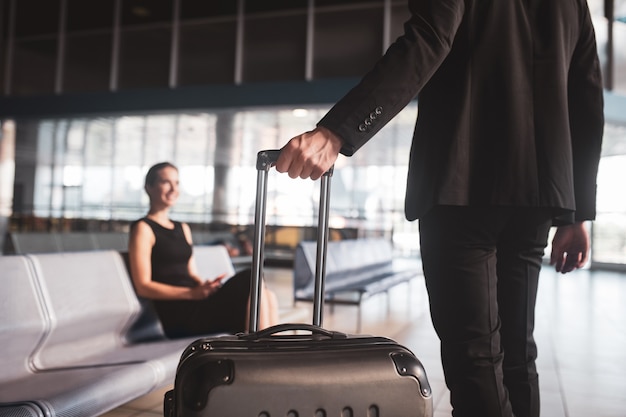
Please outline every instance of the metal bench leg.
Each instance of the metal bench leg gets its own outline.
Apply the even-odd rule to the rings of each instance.
[[[360,333],[362,329],[362,305],[364,292],[359,292],[357,304],[357,333]]]
[[[357,306],[357,334],[361,332],[362,319],[361,316],[361,300],[359,300],[359,304]]]
[[[387,312],[387,319],[390,315],[391,311],[391,307],[389,290],[385,290],[384,293],[385,293]]]

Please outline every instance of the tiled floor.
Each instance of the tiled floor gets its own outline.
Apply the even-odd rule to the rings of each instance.
[[[536,338],[539,348],[538,366],[540,375],[543,417],[626,417],[626,274],[584,270],[563,276],[555,274],[548,266],[542,272],[537,312]],[[362,310],[363,333],[388,336],[413,350],[425,366],[434,393],[435,417],[451,416],[451,410],[440,363],[438,341],[430,323],[423,281],[417,279],[409,286],[399,286],[390,293],[389,304],[383,295],[366,300]],[[152,417],[162,414],[163,393],[171,387],[165,388],[109,412],[105,417]],[[333,310],[327,309],[324,320],[324,327],[346,332],[355,332],[357,312],[356,307],[337,307]],[[289,286],[291,274],[289,270],[269,270],[267,274],[268,283],[278,294],[283,304],[288,305],[291,294]]]

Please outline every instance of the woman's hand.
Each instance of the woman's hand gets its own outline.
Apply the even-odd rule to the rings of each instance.
[[[223,274],[212,280],[208,280],[199,285],[195,287],[191,288],[191,298],[195,300],[199,300],[204,299],[208,297],[218,291],[222,286],[221,282],[226,276],[226,274]]]

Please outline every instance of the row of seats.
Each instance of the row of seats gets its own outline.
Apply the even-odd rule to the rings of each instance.
[[[117,251],[83,251],[61,253],[0,256],[0,345],[2,349],[0,362],[0,417],[32,416],[47,417],[80,415],[86,417],[99,415],[127,402],[173,382],[180,354],[193,339],[166,340],[154,315],[135,294],[122,254]],[[199,272],[207,277],[225,272],[232,274],[234,270],[226,249],[221,246],[194,246]]]
[[[325,263],[326,271],[324,290],[326,304],[333,304],[356,305],[359,309],[357,319],[357,332],[360,331],[361,321],[360,307],[363,301],[370,296],[381,293],[387,294],[391,288],[402,283],[406,283],[421,275],[421,265],[418,260],[398,258],[394,256],[392,245],[389,240],[380,238],[366,238],[364,239],[350,239],[328,242],[328,255]],[[315,280],[317,249],[317,243],[313,241],[303,241],[297,245],[294,257],[294,301],[314,301],[315,293]]]
[[[127,250],[128,244],[128,232],[12,232],[9,237],[10,239],[10,253],[22,254],[31,253],[47,253],[92,250],[112,250],[123,251]]]
[[[125,251],[128,246],[129,233],[122,231],[97,232],[91,231],[77,231],[75,232],[11,232],[9,236],[12,253],[20,254],[35,253],[47,253],[92,250],[110,250]],[[223,243],[237,244],[235,236],[230,232],[219,232],[192,230],[192,237],[195,245],[205,245]]]
[[[115,231],[109,232],[10,232],[8,241],[5,245],[4,254],[33,254],[101,250],[114,250],[123,252],[128,249],[129,232]],[[217,232],[197,230],[192,230],[192,237],[194,244],[200,246],[227,243],[236,246],[237,239],[231,232]],[[251,255],[232,255],[231,259],[237,271],[251,267]]]

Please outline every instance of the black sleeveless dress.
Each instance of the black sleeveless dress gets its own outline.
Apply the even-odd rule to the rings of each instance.
[[[247,315],[247,306],[250,289],[250,270],[245,270],[230,278],[217,292],[202,300],[153,300],[154,306],[165,333],[170,338],[175,338],[206,335],[213,333],[235,333],[244,331]],[[188,261],[192,254],[192,248],[186,240],[181,222],[174,222],[174,229],[166,228],[148,218],[144,217],[136,222],[142,221],[149,225],[153,231],[156,239],[152,251],[151,259],[152,273],[152,280],[170,285],[186,287],[194,287],[198,283],[188,274]],[[216,277],[202,277],[212,279]]]

